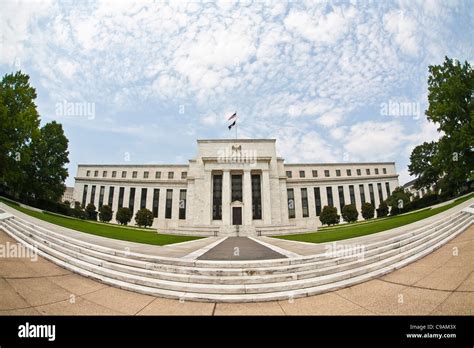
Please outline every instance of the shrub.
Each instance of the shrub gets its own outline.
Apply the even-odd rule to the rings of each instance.
[[[320,220],[323,225],[326,224],[328,225],[335,224],[339,223],[340,217],[337,213],[337,209],[335,207],[329,206],[324,206],[319,218],[320,218]]]
[[[86,207],[85,210],[87,219],[97,221],[97,213],[95,205],[93,203],[89,203]]]
[[[110,206],[106,205],[104,205],[99,208],[99,220],[102,222],[108,222],[112,219],[113,213],[113,212]]]
[[[153,213],[149,210],[145,208],[141,208],[143,209],[138,210],[135,217],[136,224],[141,227],[144,226],[142,227],[152,226],[154,218]]]
[[[370,219],[374,217],[374,211],[375,211],[374,207],[371,203],[365,202],[362,206],[361,210],[362,216],[365,220],[366,220]]]
[[[116,216],[116,220],[122,225],[126,225],[131,221],[133,213],[132,212],[129,208],[123,207],[117,210]]]
[[[342,210],[341,214],[344,221],[349,222],[356,222],[359,214],[355,205],[349,204],[351,205],[345,205]]]
[[[79,205],[76,205],[74,209],[72,210],[73,212],[73,216],[80,219],[86,219],[87,217],[86,213],[83,208]]]
[[[377,216],[378,218],[382,217],[386,217],[387,216],[389,211],[388,204],[384,201],[382,202],[381,202],[378,209],[377,210]]]

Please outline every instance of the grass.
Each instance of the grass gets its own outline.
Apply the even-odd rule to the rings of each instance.
[[[131,227],[124,227],[103,223],[84,220],[52,213],[34,211],[30,209],[22,207],[16,203],[2,198],[0,198],[0,201],[17,210],[30,216],[61,226],[82,232],[109,238],[140,243],[155,245],[163,245],[183,242],[202,238],[203,237],[160,234],[155,230],[149,229],[149,230]]]
[[[445,211],[453,207],[474,197],[472,193],[468,195],[457,199],[452,203],[432,209],[428,208],[411,213],[380,219],[376,219],[366,222],[347,224],[340,226],[322,229],[320,231],[302,234],[277,236],[275,238],[297,241],[315,243],[321,243],[334,241],[357,237],[376,233],[395,228],[421,220]]]

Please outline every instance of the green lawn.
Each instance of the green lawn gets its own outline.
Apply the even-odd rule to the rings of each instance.
[[[340,240],[362,236],[371,234],[391,229],[415,222],[422,219],[429,217],[447,210],[474,197],[474,194],[471,194],[460,198],[449,204],[432,209],[428,208],[407,214],[364,222],[349,224],[321,229],[320,231],[303,234],[277,236],[273,237],[289,240],[316,243],[321,243]]]
[[[38,212],[20,206],[10,201],[0,198],[0,201],[13,208],[33,217],[61,226],[83,232],[109,238],[147,244],[158,245],[163,245],[188,241],[202,238],[203,237],[160,234],[153,230],[149,230],[130,227],[123,227],[115,225],[89,221],[74,218],[46,212]]]

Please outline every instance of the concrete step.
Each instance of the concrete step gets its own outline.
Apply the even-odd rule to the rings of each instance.
[[[295,290],[338,281],[368,272],[401,260],[418,252],[442,239],[447,237],[461,225],[471,223],[471,219],[465,219],[458,223],[455,223],[443,232],[429,238],[429,240],[417,246],[409,245],[403,247],[394,255],[388,258],[381,255],[372,258],[373,263],[360,265],[357,262],[353,263],[354,268],[349,267],[349,269],[341,271],[334,267],[337,272],[326,275],[320,275],[314,278],[290,280],[268,284],[250,284],[246,283],[246,277],[240,278],[236,284],[201,284],[193,282],[193,278],[187,278],[188,283],[179,282],[140,276],[120,271],[105,268],[102,262],[95,260],[87,259],[87,261],[81,260],[82,255],[79,253],[72,253],[67,250],[60,251],[49,245],[38,243],[34,238],[17,231],[16,235],[28,244],[36,245],[44,252],[49,255],[78,267],[102,276],[139,285],[158,288],[166,290],[218,294],[233,294],[256,293],[273,292]],[[7,227],[10,232],[12,231]]]
[[[118,250],[100,246],[62,235],[34,225],[17,218],[8,222],[27,230],[31,233],[41,233],[43,237],[47,239],[51,242],[58,241],[64,241],[66,246],[70,247],[77,251],[84,253],[88,253],[95,257],[102,258],[109,261],[140,267],[141,264],[143,268],[157,267],[162,270],[188,274],[202,273],[211,274],[215,273],[221,276],[226,275],[235,275],[253,273],[265,273],[263,274],[287,272],[289,268],[293,273],[300,268],[307,270],[314,267],[304,268],[306,264],[314,264],[315,261],[322,262],[335,259],[329,255],[321,254],[293,258],[253,261],[219,261],[197,260],[187,260],[179,258],[162,257],[128,252],[125,250]],[[384,247],[383,251],[396,247],[405,240],[407,241],[417,235],[421,237],[434,226],[441,228],[454,219],[457,219],[461,213],[457,213],[449,217],[438,222],[429,225],[407,233],[377,242],[365,245],[364,248],[368,255],[372,255],[375,251],[373,249]],[[144,263],[134,263],[130,260],[144,261]],[[212,268],[206,273],[202,268]],[[72,244],[79,247],[74,249]],[[268,269],[272,266],[273,272]],[[147,264],[149,263],[155,264],[152,266]],[[229,270],[232,268],[238,268],[235,270]],[[344,243],[343,240],[337,243]]]
[[[115,262],[117,259],[108,255],[104,258],[113,262],[106,261],[102,258],[93,257],[88,250],[80,250],[75,246],[64,243],[57,243],[44,239],[39,236],[42,233],[33,234],[22,229],[17,225],[16,233],[23,234],[22,239],[40,247],[44,244],[53,249],[85,262],[126,273],[167,280],[205,284],[255,284],[262,283],[279,282],[298,279],[303,279],[325,275],[350,269],[358,266],[367,265],[378,260],[400,253],[399,249],[390,249],[387,251],[377,253],[372,256],[364,253],[364,259],[354,258],[347,258],[347,262],[343,263],[341,258],[335,262],[325,263],[314,269],[292,272],[292,269],[288,270],[287,274],[267,274],[267,275],[243,273],[233,276],[192,274],[190,275],[174,273],[172,268],[167,272],[162,272],[154,270],[153,265],[139,261],[132,260],[133,262],[127,265]],[[431,234],[423,239],[418,239],[411,244],[411,247],[418,245],[427,240],[433,238],[453,226],[448,226],[443,229]],[[458,225],[467,219],[465,216],[463,220],[459,220]],[[7,230],[10,227],[7,223]],[[76,249],[70,249],[71,246]]]
[[[333,290],[358,283],[387,273],[417,259],[431,252],[459,234],[466,228],[472,224],[472,218],[463,222],[462,226],[457,226],[439,237],[430,241],[429,246],[425,244],[418,246],[416,250],[409,248],[403,252],[405,257],[394,263],[387,260],[379,261],[378,265],[366,270],[367,272],[360,274],[355,270],[346,277],[342,275],[333,276],[330,282],[326,283],[322,279],[318,282],[301,281],[295,289],[289,286],[279,287],[272,286],[271,291],[265,292],[269,289],[260,285],[234,286],[219,287],[219,292],[205,292],[210,286],[176,287],[170,286],[166,289],[154,287],[156,282],[150,283],[142,277],[126,276],[123,280],[120,275],[108,271],[107,275],[96,273],[80,267],[84,265],[79,261],[72,263],[66,262],[56,257],[61,255],[52,256],[41,249],[39,253],[48,258],[52,259],[64,267],[76,272],[122,288],[139,292],[165,297],[179,298],[185,300],[239,302],[247,302],[277,300],[300,297]],[[94,271],[101,271],[99,266]],[[71,257],[65,259],[70,261]]]

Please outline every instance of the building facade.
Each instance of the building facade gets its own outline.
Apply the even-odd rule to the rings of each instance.
[[[92,202],[97,208],[105,204],[110,205],[115,213],[119,207],[129,207],[134,213],[141,208],[146,208],[154,213],[154,227],[163,232],[208,235],[246,235],[271,234],[314,231],[321,225],[318,217],[324,205],[333,205],[340,212],[345,204],[355,204],[360,213],[362,202],[372,202],[376,208],[399,184],[394,162],[363,163],[295,164],[285,164],[284,159],[277,156],[275,139],[223,139],[219,140],[197,140],[197,157],[182,165],[79,165],[75,180],[74,199],[84,206]]]

